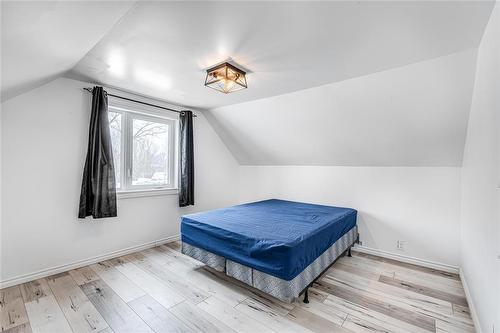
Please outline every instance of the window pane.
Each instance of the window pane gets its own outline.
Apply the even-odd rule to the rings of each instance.
[[[133,119],[133,154],[132,177],[132,185],[164,185],[169,183],[168,175],[168,131],[169,129],[167,124],[137,119]]]
[[[112,144],[113,157],[114,163],[115,173],[116,187],[119,188],[121,187],[121,177],[120,179],[121,171],[121,148],[122,116],[120,113],[112,112],[108,112],[109,125],[110,129],[110,133]]]

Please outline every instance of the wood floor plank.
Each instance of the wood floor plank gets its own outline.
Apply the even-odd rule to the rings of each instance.
[[[181,333],[188,332],[194,332],[194,330],[185,324],[152,298],[151,296],[146,295],[127,303],[155,332],[177,332]]]
[[[197,264],[189,261],[178,260],[178,256],[174,256],[166,250],[160,249],[160,247],[156,247],[149,250],[145,250],[141,252],[150,259],[164,266],[170,270],[181,276],[188,275],[193,271],[201,269],[205,266],[203,263],[199,262]]]
[[[108,325],[102,316],[96,309],[74,280],[69,274],[60,274],[46,279],[51,290],[72,329],[75,333],[84,332],[97,332],[108,327]]]
[[[164,244],[164,245],[176,251],[180,252],[181,250],[181,242],[179,241],[173,241],[175,242],[171,242]]]
[[[284,316],[290,312],[294,308],[294,304],[286,303],[282,302],[268,295],[265,297],[255,294],[244,300],[246,302],[253,307],[259,308],[266,312],[269,311],[274,314]]]
[[[381,297],[388,298],[400,302],[405,303],[410,306],[425,309],[432,313],[436,312],[445,315],[451,315],[452,311],[451,302],[445,301],[411,291],[386,284],[377,281],[369,280],[351,273],[340,270],[330,270],[321,281],[328,282],[332,280],[339,282],[362,291],[366,291]]]
[[[141,255],[142,254],[152,261],[160,265],[173,264],[176,259],[170,256],[163,255],[164,251],[159,251],[158,247],[147,249],[141,251]],[[199,266],[202,267],[201,263]]]
[[[341,327],[346,318],[348,314],[347,313],[336,308],[327,306],[323,302],[319,302],[314,299],[309,299],[309,303],[304,303],[300,302],[296,305],[310,312],[324,318]]]
[[[42,297],[48,296],[52,294],[45,278],[41,278],[30,282],[24,283],[20,285],[22,295],[25,303],[35,301]]]
[[[79,286],[88,298],[99,312],[115,333],[147,333],[153,332],[147,324],[108,286],[102,280],[95,280]]]
[[[451,324],[452,323],[455,325],[462,326],[465,328],[472,326],[472,321],[462,317],[453,315],[445,314],[439,311],[433,311],[428,308],[418,306],[420,307],[415,307],[407,308],[417,313],[432,317],[433,318],[438,319]],[[408,304],[396,303],[404,307]],[[436,299],[438,298],[433,298]]]
[[[10,328],[6,330],[0,331],[3,333],[32,333],[32,331],[31,327],[29,323],[23,323],[23,324]]]
[[[300,333],[298,332],[308,333],[313,332],[285,317],[290,312],[281,313],[275,312],[274,309],[261,302],[251,298],[245,300],[236,306],[235,309],[252,318],[260,322],[271,329],[277,332],[281,332]]]
[[[217,318],[212,316],[200,308],[196,305],[189,302],[188,300],[169,309],[169,311],[173,314],[180,320],[190,327],[196,332],[213,333],[225,333],[236,332],[234,330],[224,323]]]
[[[49,295],[37,299],[37,300],[26,303],[25,304],[31,328],[34,333],[52,333],[57,332],[59,333],[72,332],[71,328],[56,300],[53,295]]]
[[[356,333],[391,333],[391,331],[381,326],[372,323],[362,319],[357,318],[351,315],[348,315],[342,326],[342,327],[350,330]]]
[[[415,326],[422,328],[431,332],[435,332],[435,320],[428,316],[422,315],[404,308],[382,301],[374,297],[367,296],[366,293],[358,293],[345,287],[330,283],[325,282],[323,280],[317,283],[317,287],[326,291],[331,294],[370,309],[409,323]]]
[[[474,325],[471,317],[470,310],[468,306],[462,306],[454,304],[453,305],[453,315],[455,318],[459,318],[463,321],[470,324],[470,325]]]
[[[314,332],[321,333],[326,332],[333,333],[348,333],[352,331],[345,329],[330,321],[321,316],[319,316],[301,307],[295,307],[286,317],[291,320],[297,324],[302,326]]]
[[[113,291],[121,297],[123,301],[127,303],[133,300],[142,297],[147,293],[134,283],[123,274],[115,268],[113,264],[108,261],[104,261],[90,266],[97,274]]]
[[[179,276],[200,289],[212,296],[215,296],[233,306],[235,306],[245,299],[249,297],[249,293],[248,289],[228,282],[212,271],[205,269],[204,265],[194,264],[191,260],[179,259],[187,256],[180,254],[171,255],[174,251],[158,250],[157,253],[163,256],[168,257],[170,261],[164,264],[164,269]]]
[[[396,271],[395,269],[388,268],[384,266],[384,264],[367,260],[363,260],[355,257],[341,257],[337,262],[330,270],[337,269],[342,269],[356,274],[372,280],[377,280],[379,275],[382,274],[389,276],[394,276]]]
[[[200,268],[196,270],[196,274],[192,274],[192,282],[199,286],[203,285],[209,294],[233,306],[238,304],[249,297],[252,293],[245,287],[232,283],[225,279],[221,279],[219,273],[209,269]]]
[[[423,295],[414,293],[415,297],[411,298],[402,297],[402,298],[393,297],[392,293],[386,293],[378,291],[374,289],[360,287],[356,285],[356,282],[353,283],[335,279],[331,280],[329,275],[319,282],[321,284],[337,284],[350,290],[357,293],[362,293],[378,299],[384,302],[417,314],[436,319],[440,319],[451,324],[467,327],[470,326],[470,322],[459,317],[454,316],[450,311],[451,307],[451,303],[448,302],[447,308],[440,308],[438,302],[445,302],[443,301]],[[425,303],[425,299],[422,298],[428,298],[430,299],[429,303]],[[380,283],[376,281],[372,281],[373,284]],[[387,286],[391,288],[398,289],[397,287]]]
[[[436,333],[474,333],[475,331],[474,327],[470,326],[471,327],[458,326],[451,323],[440,320],[436,320]]]
[[[452,294],[439,290],[434,289],[417,284],[410,282],[404,281],[397,279],[393,279],[386,276],[381,275],[379,278],[379,282],[380,282],[400,288],[424,295],[439,299],[455,304],[463,306],[467,306],[467,301],[465,297],[460,296]]]
[[[460,282],[460,278],[458,274],[444,271],[426,267],[420,266],[391,259],[364,253],[357,251],[353,251],[354,256],[357,256],[366,258],[377,261],[394,265],[409,269],[414,271],[418,271],[438,276],[456,280]]]
[[[328,293],[326,293],[318,289],[313,287],[309,287],[308,291],[308,295],[310,299],[315,299],[320,302],[322,302],[328,297]],[[299,297],[300,301],[302,301],[303,297]]]
[[[439,276],[420,271],[416,271],[400,266],[382,262],[375,261],[365,258],[355,256],[350,258],[341,258],[340,262],[343,264],[356,266],[360,268],[367,268],[373,272],[392,277],[398,277],[399,279],[420,284],[429,287],[457,294],[463,296],[463,288],[460,281]]]
[[[109,327],[107,328],[106,328],[96,333],[114,333],[114,331]]]
[[[453,304],[453,310],[454,314],[459,314],[470,318],[470,308],[467,306],[469,305],[463,306],[455,304]]]
[[[354,256],[350,258],[341,258],[340,262],[343,264],[356,266],[362,268],[367,268],[371,271],[385,275],[394,277],[398,275],[400,279],[418,283],[431,287],[434,286],[440,286],[443,290],[450,289],[455,292],[459,293],[463,292],[463,288],[461,284],[461,281],[440,276],[416,270],[412,270],[401,266],[383,262],[375,261],[370,259],[357,256]],[[427,285],[428,281],[432,285]],[[388,273],[393,271],[393,274]]]
[[[451,315],[451,306],[448,302],[444,302],[440,300],[429,297],[424,295],[407,292],[401,289],[406,294],[404,301],[408,304],[416,305],[422,307],[426,306],[430,310],[420,314],[426,316],[430,314],[430,313],[439,312],[443,315]],[[377,263],[371,263],[372,266],[358,266],[358,268],[364,269],[366,274],[367,272],[371,278],[378,281],[379,275],[372,273],[375,271],[370,271],[371,267],[375,267],[379,270],[374,272],[382,272],[382,273],[395,275],[395,271],[391,273],[391,270],[386,267],[384,267]],[[450,317],[439,317],[443,319],[450,320]],[[398,289],[394,287],[390,287],[393,289]],[[336,265],[331,269],[335,269]],[[410,310],[409,306],[406,310]],[[349,260],[347,257],[344,259]],[[398,294],[402,294],[399,291]]]
[[[341,257],[309,290],[310,304],[303,304],[302,297],[291,303],[285,303],[209,267],[180,252],[181,242],[175,242],[76,270],[2,290],[0,301],[2,332],[18,333],[23,332],[64,332],[70,329],[75,332],[110,333],[131,332],[217,332],[305,332],[404,333],[474,333],[474,327],[461,282],[457,277],[435,270],[354,253],[353,257]]]
[[[0,331],[8,330],[17,326],[28,323],[28,318],[23,299],[19,286],[14,286],[7,288],[0,290]]]
[[[73,270],[70,270],[68,273],[71,275],[78,285],[82,285],[93,281],[99,280],[99,277],[94,270],[92,270],[90,266],[87,266]]]
[[[154,298],[158,302],[167,309],[185,300],[186,298],[154,276],[143,270],[130,261],[134,258],[126,257],[121,257],[121,258],[109,261],[114,264],[114,267],[134,283],[139,286],[148,294]]]
[[[175,290],[181,294],[187,299],[196,304],[209,297],[211,295],[196,287],[196,285],[187,283],[183,278],[172,272],[167,270],[162,266],[150,260],[141,253],[135,253],[133,256],[135,260],[131,261],[144,270],[153,275],[174,290]]]
[[[197,260],[191,257],[174,250],[171,248],[165,245],[161,245],[155,248],[155,249],[160,252],[167,254],[175,259],[188,265],[190,265],[199,266],[201,263],[201,266],[206,266]]]
[[[264,303],[278,312],[285,314],[292,310],[294,307],[293,303],[282,301],[274,297],[248,285],[236,279],[216,270],[206,266],[205,265],[202,269],[216,281],[223,281],[225,286],[231,286],[238,293],[239,299],[238,303],[247,298],[254,298],[256,301]],[[310,293],[310,298],[319,298],[321,291],[315,290]],[[220,295],[215,296],[220,299],[225,299]],[[230,301],[227,301],[227,303],[234,303]]]
[[[328,306],[336,308],[357,318],[362,319],[379,326],[383,327],[391,333],[427,333],[429,331],[384,314],[359,305],[333,295],[329,295],[323,303]]]
[[[421,285],[433,289],[438,290],[462,297],[465,297],[465,293],[462,285],[458,281],[450,280],[452,283],[447,284],[442,281],[438,281],[437,279],[423,279],[422,277],[411,274],[406,273],[396,272],[394,275],[394,279],[397,279],[416,284]]]
[[[274,297],[248,285],[242,282],[227,275],[223,272],[218,271],[206,266],[202,269],[209,274],[214,280],[228,282],[223,284],[227,286],[232,286],[239,294],[240,298],[244,299],[248,297],[251,298],[255,298],[257,301],[262,302],[275,309],[275,311],[283,312],[287,313],[295,307],[292,303],[282,301]],[[318,296],[313,294],[310,296],[312,297]],[[223,297],[216,296],[220,299],[223,299]]]
[[[393,272],[383,272],[373,271],[366,267],[361,268],[361,266],[357,266],[350,264],[338,263],[328,270],[324,275],[325,276],[331,275],[336,272],[341,271],[348,273],[357,277],[362,278],[369,281],[378,281],[381,274],[393,277],[395,273]]]
[[[197,306],[206,312],[217,318],[229,326],[238,328],[238,332],[250,333],[259,332],[273,332],[272,330],[259,322],[246,315],[224,302],[214,297],[210,297],[205,300],[197,304]]]

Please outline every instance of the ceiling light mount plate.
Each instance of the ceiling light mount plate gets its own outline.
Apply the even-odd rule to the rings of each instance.
[[[208,69],[205,82],[205,86],[216,90],[226,94],[247,88],[246,72],[234,65],[227,62],[225,62]]]

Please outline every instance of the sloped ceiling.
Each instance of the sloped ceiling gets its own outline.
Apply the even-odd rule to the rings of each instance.
[[[481,1],[336,1],[328,2],[290,1],[264,2],[242,1],[233,2],[89,1],[12,2],[2,1],[2,101],[61,75],[118,88],[183,105],[207,109],[207,116],[241,164],[450,166],[460,165],[474,77],[475,54],[494,3]],[[204,87],[205,69],[230,58],[248,71],[249,89],[225,95]]]
[[[391,1],[387,2],[367,1],[315,1],[267,2],[263,1],[205,2],[159,2],[141,1],[82,59],[72,72],[73,77],[95,81],[192,107],[211,108],[282,94],[368,74],[477,47],[492,7],[492,3],[459,1]],[[229,58],[250,71],[248,82],[250,88],[234,94],[224,95],[203,86],[207,68]]]
[[[1,1],[1,62],[2,66],[1,79],[1,95],[2,101],[43,84],[59,76],[72,68],[109,30],[133,5],[133,1],[108,1],[104,2],[90,1]]]
[[[477,47],[494,2],[474,1],[284,1],[270,2],[238,1],[232,2],[146,1],[2,1],[2,92],[3,100],[62,74],[75,78],[120,88],[183,105],[202,108],[213,108],[283,94],[369,74]],[[203,86],[206,68],[230,58],[249,71],[248,80],[250,88],[234,94],[224,95]]]
[[[214,109],[207,113],[207,117],[240,163],[246,165],[335,165],[358,166],[461,166],[462,158],[474,79],[476,50],[472,49],[447,56],[340,82],[264,99]]]

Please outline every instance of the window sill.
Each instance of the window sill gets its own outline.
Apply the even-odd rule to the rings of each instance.
[[[169,188],[167,189],[151,189],[137,190],[121,191],[117,191],[117,199],[123,199],[139,197],[161,196],[170,195],[178,195],[179,191],[177,188]]]

